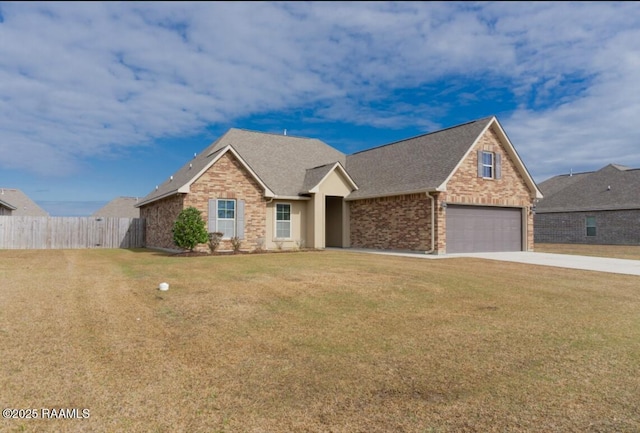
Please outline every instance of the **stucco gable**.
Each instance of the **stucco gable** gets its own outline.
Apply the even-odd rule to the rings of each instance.
[[[324,182],[333,174],[338,175],[347,188],[351,191],[357,190],[358,187],[339,161],[335,163],[309,169],[306,172],[305,180],[303,185],[302,194],[317,193]]]

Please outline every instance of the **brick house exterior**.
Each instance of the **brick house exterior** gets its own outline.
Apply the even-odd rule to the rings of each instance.
[[[421,251],[429,250],[431,241],[431,204],[425,193],[404,195],[350,201],[351,229],[351,246],[359,248],[390,249]]]
[[[541,183],[540,187],[546,197],[536,205],[535,224],[535,241],[542,243],[560,243],[624,245],[640,245],[640,174],[640,170],[614,164],[609,164],[598,171],[555,176]]]
[[[174,248],[171,229],[179,212],[192,205],[201,211],[210,232],[224,226],[229,231],[220,248],[229,250],[231,234],[241,235],[243,249],[294,247],[324,248],[328,246],[405,250],[445,254],[450,240],[456,241],[448,247],[455,253],[467,248],[474,250],[532,250],[534,240],[532,204],[541,194],[495,117],[491,117],[349,155],[345,155],[318,140],[232,129],[182,168],[139,203],[142,218],[147,219],[147,247]],[[501,227],[492,221],[508,218],[512,226],[509,243],[505,243]]]

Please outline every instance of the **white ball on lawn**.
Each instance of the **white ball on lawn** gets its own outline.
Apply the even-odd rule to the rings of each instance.
[[[159,286],[159,290],[163,291],[167,291],[169,288],[169,284],[165,282],[161,282]]]

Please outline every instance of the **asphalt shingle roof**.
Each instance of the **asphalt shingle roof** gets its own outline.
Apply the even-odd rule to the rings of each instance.
[[[461,125],[378,147],[347,156],[346,169],[360,189],[352,193],[349,199],[398,194],[410,191],[424,191],[437,188],[442,185],[493,118],[488,117]]]
[[[140,201],[137,197],[117,197],[95,212],[90,216],[95,217],[105,217],[128,218],[140,218],[140,210],[134,206]]]
[[[143,199],[140,203],[145,203],[177,192],[180,187],[187,184],[216,157],[218,152],[228,146],[233,148],[266,186],[278,196],[291,197],[298,196],[303,187],[307,173],[307,169],[337,162],[345,164],[345,154],[317,139],[305,138],[275,134],[265,133],[232,128],[219,139],[206,148],[202,153],[187,163],[170,178]]]
[[[186,164],[142,200],[137,206],[174,194],[190,183],[219,156],[221,151],[230,147],[235,151],[266,187],[278,197],[297,197],[308,192],[339,162],[358,187],[348,198],[354,199],[432,190],[442,186],[475,142],[496,117],[491,116],[446,129],[359,152],[348,156],[318,139],[305,138],[251,131],[233,128]]]
[[[14,208],[11,213],[12,216],[49,216],[49,214],[45,211],[19,189],[7,188],[0,188],[0,201]]]
[[[640,169],[633,169],[620,165],[610,164],[597,171],[568,175],[559,175],[540,183],[539,187],[545,197],[536,206],[536,213],[607,210],[640,209]]]

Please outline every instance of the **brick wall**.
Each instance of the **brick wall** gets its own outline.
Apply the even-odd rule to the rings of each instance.
[[[442,195],[441,199],[453,204],[467,204],[512,207],[524,207],[529,208],[532,204],[531,194],[522,176],[516,167],[513,161],[504,149],[496,133],[490,128],[480,139],[448,182],[446,195]],[[485,179],[478,177],[477,160],[477,150],[493,152],[501,155],[501,179]],[[528,246],[524,249],[532,251],[534,243],[534,229],[533,212],[527,211],[527,240]],[[444,221],[439,220],[439,229],[444,229]],[[445,218],[446,212],[439,212],[440,217]]]
[[[266,235],[266,202],[263,189],[237,159],[230,153],[226,153],[206,172],[191,185],[190,192],[186,197],[184,203],[185,207],[193,206],[200,210],[204,220],[208,221],[208,205],[209,199],[241,199],[245,201],[245,229],[244,238],[240,248],[252,250],[257,247],[261,238],[263,243]],[[219,250],[228,250],[232,249],[230,241],[224,239],[219,246]]]
[[[146,246],[148,247],[176,249],[177,248],[173,241],[173,237],[172,228],[178,216],[184,205],[184,194],[179,194],[153,202],[140,208],[140,217],[145,219],[146,223]]]
[[[425,251],[431,248],[431,216],[430,201],[423,193],[407,195],[358,200],[349,202],[350,212],[350,226],[351,246],[357,248],[387,249]]]
[[[435,253],[446,253],[446,211],[439,206],[443,202],[459,204],[529,208],[532,204],[531,193],[513,161],[502,146],[496,132],[490,129],[480,139],[447,183],[447,191],[434,194],[436,211],[435,232]],[[429,250],[431,246],[431,226],[430,202],[424,193],[394,197],[360,200],[350,202],[351,226],[351,246],[356,247],[386,249]],[[484,179],[477,176],[477,153],[478,149],[501,154],[501,179]],[[534,241],[533,214],[527,210],[527,250],[533,250]]]
[[[228,153],[223,156],[191,185],[189,193],[175,195],[152,203],[141,208],[141,218],[147,218],[147,238],[146,243],[148,247],[154,247],[176,249],[173,239],[172,228],[181,210],[192,206],[200,210],[204,220],[208,222],[208,203],[210,198],[245,199],[245,238],[242,242],[241,249],[255,249],[260,241],[265,238],[266,218],[266,202],[263,196],[263,190],[237,159],[232,154]],[[232,246],[230,241],[224,239],[219,246],[219,250],[231,250]],[[208,250],[205,243],[196,248],[202,250]]]
[[[539,213],[535,215],[535,241],[542,243],[564,243],[626,245],[640,245],[640,210],[620,210],[614,211],[578,212],[564,213]],[[586,216],[596,217],[596,236],[586,236]]]

